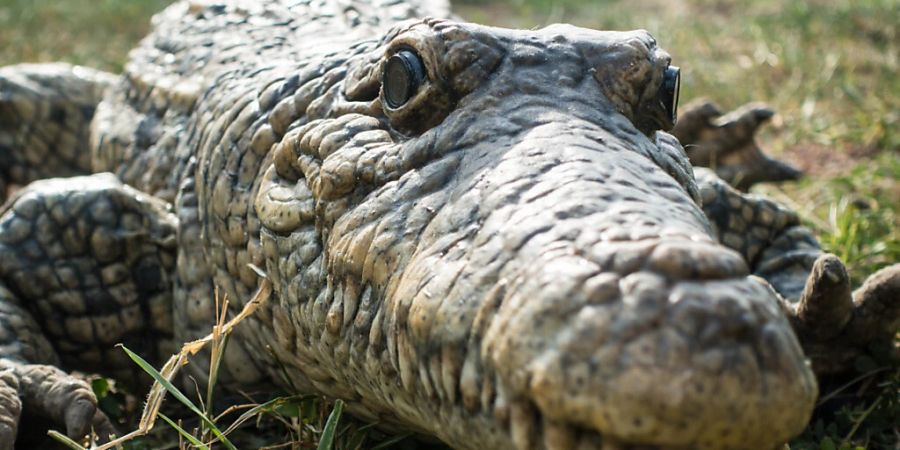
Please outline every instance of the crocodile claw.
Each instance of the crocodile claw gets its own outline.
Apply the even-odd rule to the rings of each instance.
[[[90,387],[86,382],[49,365],[20,363],[14,361],[0,360],[0,450],[13,450],[18,430],[19,421],[23,408],[28,409],[31,413],[49,418],[53,422],[64,426],[67,434],[70,438],[79,440],[93,431],[99,435],[101,440],[108,440],[110,434],[116,433],[114,428],[106,416],[98,409],[96,399]]]
[[[849,277],[843,263],[834,255],[824,254],[817,259],[799,301],[787,307],[793,326],[807,355],[812,361],[814,371],[818,376],[846,371],[857,357],[864,354],[874,344],[892,342],[900,324],[900,263],[889,266],[870,276],[862,286],[851,294]]]
[[[803,175],[801,171],[787,163],[767,157],[753,139],[759,127],[770,120],[775,112],[763,104],[751,103],[743,106],[727,114],[723,114],[718,106],[708,100],[703,99],[692,103],[685,107],[671,133],[677,137],[684,147],[693,165],[713,168],[719,177],[740,190],[745,191],[758,182],[778,182],[798,179]]]
[[[804,334],[821,339],[833,338],[843,329],[851,318],[853,311],[853,306],[849,275],[844,265],[837,256],[825,254],[817,258],[797,305],[796,312],[797,325],[802,328]]]

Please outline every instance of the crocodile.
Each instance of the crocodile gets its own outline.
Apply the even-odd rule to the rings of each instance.
[[[233,331],[218,375],[221,390],[267,385],[341,399],[358,418],[436,438],[457,449],[775,449],[804,429],[818,393],[816,374],[834,373],[875,340],[892,342],[900,314],[900,264],[880,270],[852,293],[848,271],[837,257],[825,253],[794,212],[765,198],[740,193],[707,170],[693,169],[679,141],[666,132],[676,121],[677,68],[647,31],[599,31],[558,24],[535,30],[502,29],[458,21],[441,1],[361,0],[181,1],[154,16],[152,33],[133,51],[121,76],[60,64],[18,65],[0,69],[0,191],[7,198],[0,212],[0,450],[12,449],[20,424],[41,415],[75,438],[112,430],[88,385],[72,372],[94,372],[125,381],[142,379],[138,368],[114,345],[122,343],[156,365],[183,343],[206,334],[215,321],[217,291],[235,315],[266,282],[271,297]],[[207,362],[201,354],[187,369],[203,379]]]
[[[685,148],[692,165],[711,168],[719,177],[740,190],[747,191],[753,185],[760,182],[776,182],[798,180],[804,173],[790,164],[770,157],[762,151],[755,139],[758,128],[771,119],[775,113],[771,108],[761,103],[749,103],[727,114],[723,113],[715,103],[708,99],[697,99],[686,106],[677,123],[670,131]]]

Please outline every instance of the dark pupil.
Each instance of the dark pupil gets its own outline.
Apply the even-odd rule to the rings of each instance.
[[[383,74],[383,88],[386,101],[389,107],[398,108],[407,102],[416,92],[425,76],[424,68],[420,59],[415,53],[409,50],[402,50],[388,59]]]

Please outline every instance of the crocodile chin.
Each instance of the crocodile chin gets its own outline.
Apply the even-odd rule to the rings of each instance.
[[[774,448],[801,430],[809,418],[818,389],[772,288],[751,276],[742,256],[718,244],[698,204],[697,188],[687,158],[677,141],[656,129],[665,125],[663,104],[647,100],[657,94],[669,58],[646,32],[608,33],[557,26],[531,32],[503,30],[428,19],[399,26],[370,53],[356,56],[340,90],[331,89],[326,114],[293,125],[274,148],[274,164],[266,173],[256,199],[267,266],[300,341],[285,358],[316,390],[355,400],[349,407],[358,414],[434,434],[460,449],[478,446],[570,448],[578,442],[670,448],[737,449]],[[385,60],[394,57],[392,71],[409,64],[416,79],[385,103]],[[310,300],[297,307],[289,304],[302,296]]]

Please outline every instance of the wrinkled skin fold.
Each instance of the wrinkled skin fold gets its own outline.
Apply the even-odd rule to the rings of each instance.
[[[237,329],[226,353],[219,384],[231,390],[266,384],[345,399],[354,415],[388,426],[434,436],[457,448],[538,448],[775,449],[804,429],[818,394],[814,371],[841,370],[847,359],[873,340],[889,340],[897,322],[897,265],[878,276],[852,299],[844,265],[822,251],[794,214],[772,202],[736,192],[712,174],[693,170],[678,140],[662,131],[673,126],[658,92],[671,59],[646,31],[604,32],[560,25],[525,32],[418,16],[447,16],[444,4],[323,3],[177,3],[155,18],[156,30],[133,52],[125,73],[98,105],[83,149],[91,154],[90,175],[62,181],[36,182],[18,192],[0,213],[0,342],[0,431],[0,438],[15,435],[25,375],[67,387],[56,402],[38,407],[78,436],[91,422],[103,425],[77,382],[60,369],[97,369],[126,378],[133,368],[111,348],[118,341],[158,362],[177,343],[205,335],[215,320],[214,288],[229,298],[232,311],[240,310],[259,284],[256,266],[273,282],[272,299]],[[425,76],[402,106],[387,107],[382,76],[387,59],[403,50],[420,57]],[[803,351],[846,342],[842,360],[814,350],[811,365]],[[204,379],[203,355],[186,369]],[[63,236],[64,247],[46,243],[48,236]]]

